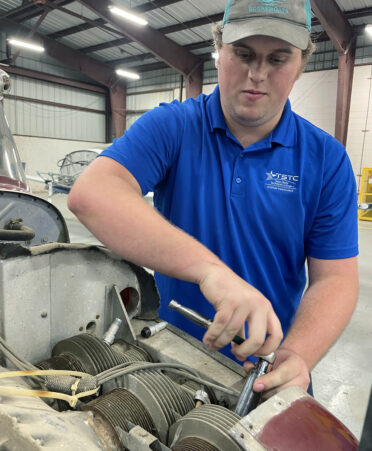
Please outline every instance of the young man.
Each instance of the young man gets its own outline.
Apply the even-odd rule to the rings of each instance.
[[[287,98],[311,51],[310,32],[311,13],[309,0],[287,0],[273,5],[261,0],[229,0],[221,32],[215,31],[219,57],[217,64],[219,85],[211,95],[161,106],[144,115],[88,168],[75,184],[69,198],[69,205],[83,223],[108,247],[128,260],[155,270],[162,303],[160,317],[201,338],[203,331],[167,309],[168,302],[173,299],[215,319],[202,340],[213,350],[221,349],[248,326],[248,336],[242,345],[232,345],[232,353],[242,362],[251,354],[267,354],[276,350],[277,359],[272,371],[255,382],[254,390],[271,394],[289,385],[309,386],[309,372],[340,334],[352,314],[357,299],[357,210],[355,181],[345,149],[333,138],[293,113]],[[149,191],[154,191],[154,203],[160,214],[149,206],[141,196]],[[305,260],[308,264],[309,283],[305,294]]]

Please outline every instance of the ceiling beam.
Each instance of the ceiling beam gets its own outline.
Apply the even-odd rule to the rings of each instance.
[[[335,0],[311,0],[312,10],[320,22],[321,25],[332,41],[336,49],[341,53],[346,53],[348,50],[355,37],[351,26]]]
[[[35,34],[43,21],[46,17],[48,15],[49,11],[44,11],[44,13],[39,17],[37,21],[29,32],[27,36],[27,40],[32,39],[32,38]],[[21,53],[21,49],[19,49],[11,58],[11,59],[7,61],[10,65],[14,65],[18,57]]]
[[[105,0],[98,2],[95,0],[77,0],[82,4],[90,9],[97,15],[121,31],[131,39],[141,44],[145,47],[152,53],[167,64],[186,76],[193,72],[198,67],[201,65],[201,60],[195,55],[173,41],[164,36],[161,32],[148,26],[143,27],[139,27],[126,21],[120,19],[111,14],[108,8],[111,3]]]
[[[154,55],[151,53],[144,53],[124,58],[106,61],[106,63],[113,66],[124,65],[124,66],[130,63],[137,62],[141,62],[145,60],[150,58],[154,58]],[[186,49],[190,51],[209,47],[213,47],[213,42],[211,39],[206,41],[202,41],[184,46]]]
[[[178,3],[183,0],[154,0],[135,7],[131,8],[132,11],[140,13],[144,13],[152,10],[157,9],[164,7],[169,6],[173,4]]]
[[[50,38],[56,39],[67,36],[84,31],[97,27],[101,28],[106,29],[111,32],[115,32],[120,35],[120,31],[107,27],[103,27],[107,22],[102,18],[94,20],[89,20],[85,18],[81,18],[86,20],[88,22],[82,24],[64,29],[49,35]],[[142,13],[167,6],[181,1],[183,0],[156,0],[132,8],[131,10],[135,12]],[[68,10],[64,11],[68,13]]]
[[[0,18],[7,18],[15,21],[19,23],[39,16],[44,13],[44,8],[42,2],[38,2],[38,0],[34,0],[20,7],[7,12],[6,15],[1,16]],[[55,5],[65,6],[69,4],[74,2],[76,0],[54,0]],[[22,10],[19,9],[22,8]]]
[[[150,71],[169,68],[170,67],[163,62],[159,61],[160,62],[155,62],[153,63],[136,66],[132,68],[141,73]],[[206,53],[200,54],[198,55],[200,59],[203,63],[208,60],[212,59],[210,51]]]
[[[106,88],[83,82],[72,80],[54,75],[31,70],[13,66],[8,66],[3,68],[7,73],[29,78],[35,79],[40,81],[44,81],[65,86],[97,92],[102,94],[106,94],[107,92]]]
[[[59,61],[73,69],[86,75],[101,84],[109,88],[116,85],[125,86],[124,80],[119,78],[111,67],[60,43],[45,36],[39,33],[35,33],[35,37],[44,47],[47,55]],[[12,32],[17,31],[17,34],[21,37],[27,36],[31,29],[7,19],[0,19],[0,28],[4,31],[8,31]]]
[[[372,16],[372,7],[365,7],[367,8],[363,8],[349,11],[344,11],[343,14],[345,18],[345,19],[349,20],[356,19],[364,17]],[[314,18],[312,20],[312,26],[317,26],[321,24],[319,20],[320,19]]]
[[[205,18],[196,19],[181,23],[161,28],[157,30],[163,34],[170,34],[181,30],[190,29],[199,26],[207,24],[212,24],[222,20],[223,16],[223,12],[215,15],[204,17]],[[100,44],[79,49],[81,52],[88,53],[106,49],[119,46],[120,45],[128,44],[132,42],[132,40],[128,38],[122,38],[116,40],[105,42]]]
[[[162,34],[171,34],[182,30],[189,29],[221,21],[223,17],[223,13],[218,13],[213,15],[202,18],[192,20],[185,22],[172,25],[158,29]],[[126,38],[122,38],[105,42],[100,44],[79,49],[81,52],[88,53],[128,44],[132,41]],[[343,13],[347,19],[353,19],[363,17],[372,16],[372,8],[365,8]],[[319,26],[320,22],[316,17],[312,21],[312,26]]]

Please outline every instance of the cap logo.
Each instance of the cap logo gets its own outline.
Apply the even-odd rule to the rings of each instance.
[[[284,3],[286,3],[286,0],[256,0],[257,3],[261,5],[262,6],[250,7],[249,8],[249,12],[251,13],[264,12],[284,14],[289,14],[289,12],[287,8],[279,7]]]

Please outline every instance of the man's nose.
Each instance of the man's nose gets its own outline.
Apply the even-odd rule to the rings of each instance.
[[[256,83],[257,83],[261,82],[267,78],[268,68],[264,61],[253,61],[249,66],[249,75],[250,79]]]

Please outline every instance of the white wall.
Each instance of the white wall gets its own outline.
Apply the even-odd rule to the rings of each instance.
[[[351,161],[358,185],[362,167],[372,167],[372,65],[355,67],[348,134],[348,138],[346,148]],[[298,80],[291,94],[292,107],[296,112],[332,135],[334,135],[337,97],[337,80],[338,74],[337,70],[322,71],[306,73]]]
[[[334,135],[335,129],[336,106],[337,98],[337,86],[338,70],[328,70],[324,71],[304,73],[295,84],[290,96],[292,108],[295,112],[332,135]]]
[[[356,67],[354,76],[353,91],[348,135],[347,148],[357,179],[358,185],[360,180],[361,168],[366,167],[372,168],[372,76],[372,65],[361,66]]]
[[[26,175],[37,176],[37,171],[44,172],[60,172],[56,163],[67,154],[76,150],[93,149],[99,152],[104,149],[107,145],[101,143],[74,141],[70,141],[55,139],[42,138],[19,136],[14,136],[15,141],[17,146],[21,161],[26,163]],[[33,182],[29,182],[33,191],[36,192],[44,188],[43,184]]]

